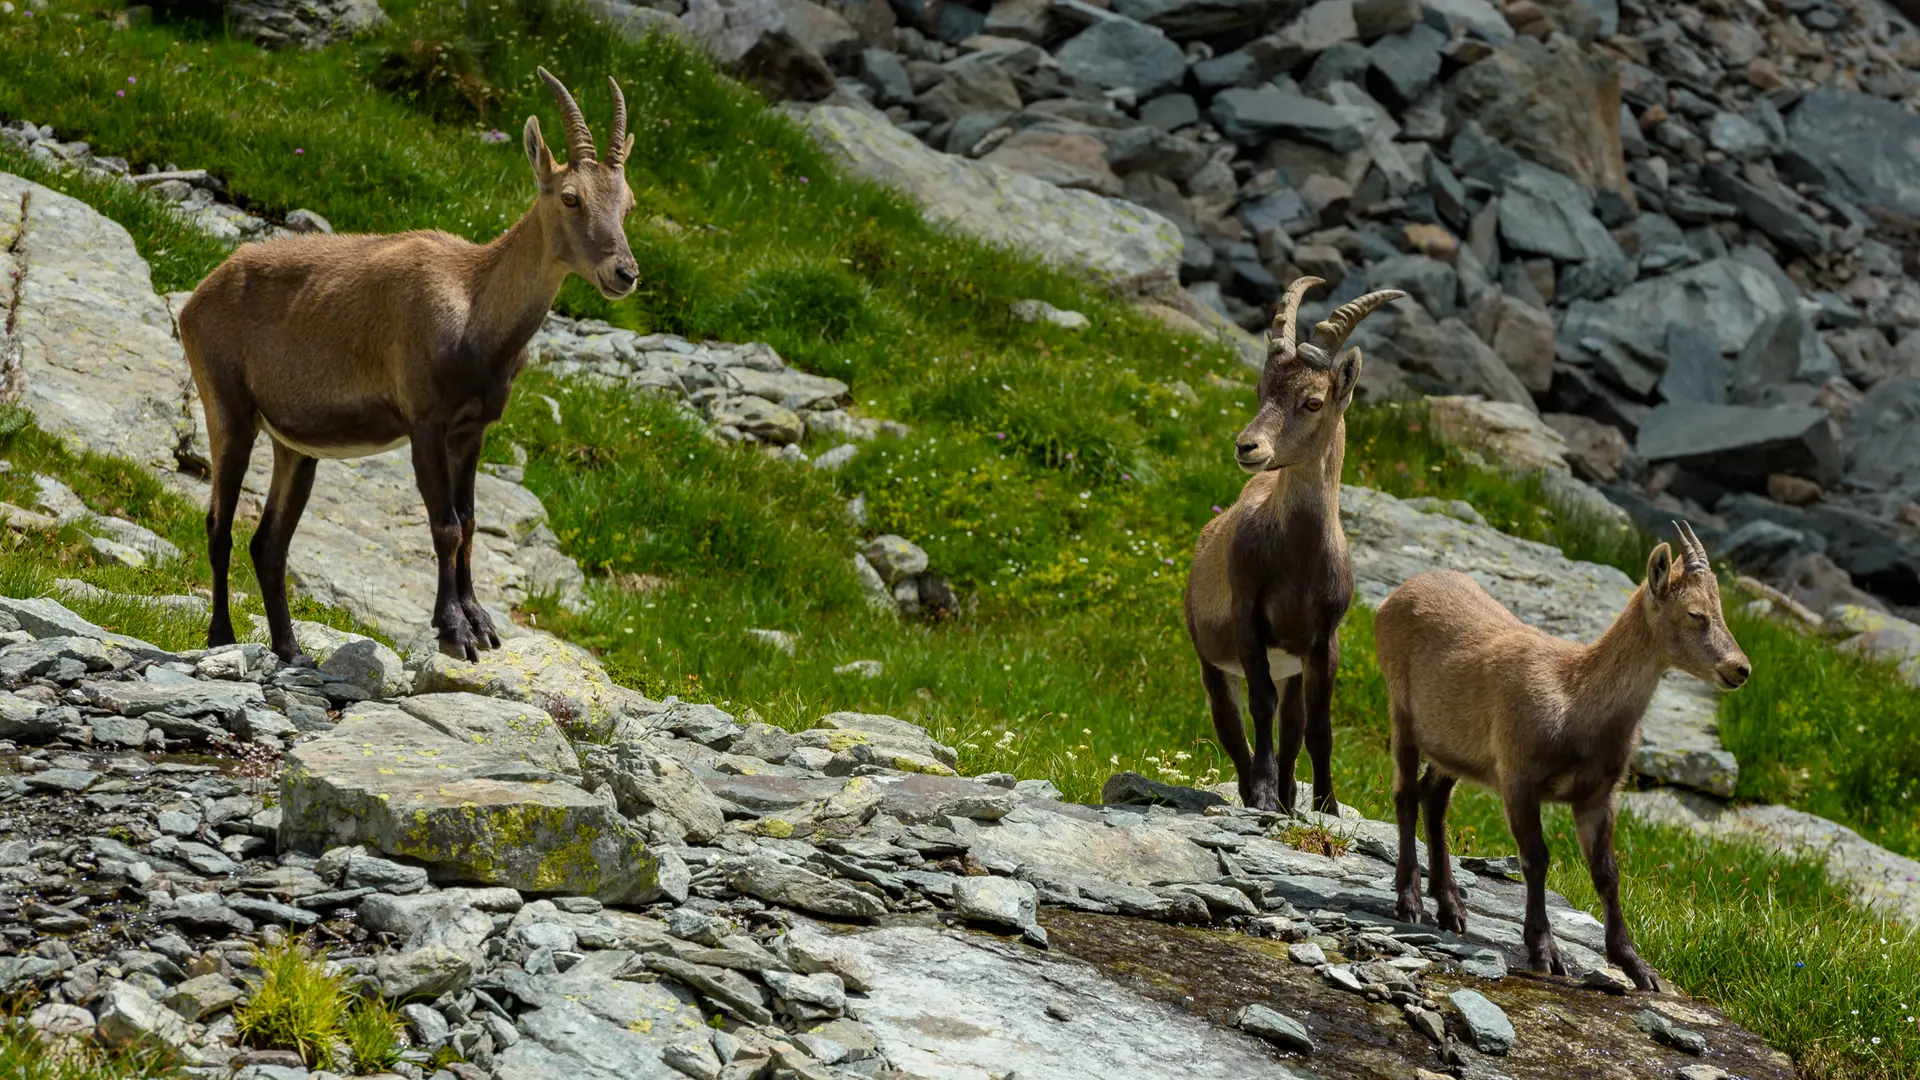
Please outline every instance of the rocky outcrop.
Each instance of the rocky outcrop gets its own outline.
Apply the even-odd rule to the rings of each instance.
[[[232,33],[271,49],[289,48],[316,49],[376,27],[388,20],[376,0],[229,0],[226,6],[228,23]]]
[[[928,774],[926,764],[958,764],[954,750],[897,717],[837,712],[794,734],[690,704],[633,716],[576,750],[550,712],[489,695],[391,692],[315,670],[284,668],[257,644],[177,654],[101,635],[50,601],[0,601],[0,639],[0,724],[24,749],[0,782],[0,941],[31,940],[32,951],[0,957],[0,990],[38,996],[31,1023],[56,1038],[94,1033],[112,1045],[146,1044],[197,1068],[290,1078],[307,1074],[266,1047],[242,1047],[230,1012],[249,992],[248,950],[310,926],[335,935],[327,966],[351,989],[392,1002],[408,1026],[402,1068],[454,1052],[464,1077],[985,1076],[1368,1076],[1448,1067],[1550,1078],[1573,1052],[1664,1075],[1686,1060],[1682,1031],[1743,1076],[1785,1080],[1792,1066],[1713,1010],[1664,996],[1615,998],[1621,977],[1604,969],[1600,923],[1549,894],[1549,925],[1583,981],[1516,978],[1525,895],[1508,860],[1460,860],[1455,870],[1469,914],[1464,937],[1392,920],[1395,827],[1355,816],[1285,818],[1224,804],[1217,796],[1116,777],[1109,790],[1151,794],[1187,808],[1063,804],[1045,783]],[[1289,847],[1287,824],[1321,831],[1326,854]],[[236,775],[182,757],[211,748],[242,763]],[[1629,1018],[1650,1007],[1664,1038]]]

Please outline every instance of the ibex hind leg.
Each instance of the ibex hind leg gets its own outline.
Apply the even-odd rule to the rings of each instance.
[[[250,414],[230,415],[216,407],[206,409],[208,425],[212,489],[206,521],[212,582],[211,614],[207,638],[208,647],[234,644],[236,639],[229,608],[229,581],[232,547],[232,530],[244,479],[257,433]]]
[[[1436,921],[1440,927],[1458,934],[1466,931],[1465,908],[1452,868],[1448,845],[1446,818],[1457,779],[1430,764],[1421,783],[1423,806],[1426,823],[1429,866],[1428,877],[1428,894],[1436,902]]]
[[[476,499],[477,469],[484,436],[484,430],[461,440],[455,448],[453,466],[454,497],[461,530],[461,538],[455,561],[455,583],[459,603],[473,631],[476,645],[482,649],[498,648],[502,641],[491,617],[475,596],[472,573],[472,554],[476,525]]]
[[[299,652],[294,639],[286,587],[287,559],[291,541],[310,496],[318,460],[274,441],[274,469],[267,504],[250,547],[266,610],[273,650],[282,661],[293,666],[312,666],[312,660]]]

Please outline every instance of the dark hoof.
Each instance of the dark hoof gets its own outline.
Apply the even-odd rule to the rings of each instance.
[[[1550,942],[1544,949],[1530,947],[1530,969],[1536,972],[1543,972],[1562,977],[1568,976],[1570,972],[1557,947]]]
[[[486,649],[500,648],[501,638],[491,617],[477,602],[462,603],[463,610],[479,648]]]
[[[1657,976],[1648,965],[1634,953],[1620,958],[1610,958],[1634,983],[1637,988],[1644,991],[1660,992],[1662,988]]]
[[[229,624],[223,627],[215,626],[210,628],[207,637],[207,647],[211,648],[237,644],[233,628]]]
[[[472,631],[463,624],[450,629],[443,628],[438,637],[438,648],[441,653],[453,658],[474,662],[478,661],[478,642]]]
[[[1397,900],[1395,918],[1402,922],[1414,924],[1418,924],[1426,922],[1425,912],[1417,894],[1410,901],[1404,894]]]
[[[1442,905],[1438,909],[1436,923],[1440,928],[1456,934],[1464,934],[1466,930],[1466,921],[1462,910],[1458,905],[1450,907]]]
[[[1323,799],[1317,796],[1314,801],[1314,808],[1316,812],[1329,816],[1338,817],[1340,810],[1340,803],[1330,794]]]

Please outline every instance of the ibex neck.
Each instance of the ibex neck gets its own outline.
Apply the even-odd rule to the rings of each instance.
[[[1572,673],[1574,698],[1588,708],[1591,722],[1620,729],[1638,726],[1668,665],[1646,607],[1645,585],[1641,586],[1615,621],[1599,639],[1585,648]]]
[[[1269,504],[1270,511],[1282,518],[1308,510],[1324,512],[1338,520],[1340,479],[1344,460],[1344,418],[1340,418],[1321,454],[1283,469],[1278,489]]]
[[[551,247],[539,215],[531,208],[512,227],[481,250],[474,281],[470,337],[483,356],[515,355],[542,323],[570,269]]]

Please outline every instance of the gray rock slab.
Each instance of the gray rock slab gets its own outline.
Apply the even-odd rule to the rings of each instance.
[[[1514,1044],[1515,1030],[1505,1012],[1478,992],[1470,989],[1462,989],[1449,994],[1449,1000],[1458,1012],[1469,1039],[1480,1053],[1505,1054]]]
[[[815,107],[799,117],[803,126],[854,174],[893,187],[916,199],[928,219],[951,224],[989,240],[1020,247],[1049,262],[1082,269],[1103,278],[1169,280],[1177,276],[1183,241],[1177,228],[1162,216],[1133,204],[1074,189],[1063,189],[1010,169],[935,151],[882,119],[845,107]]]
[[[1092,1076],[1153,1080],[1238,1080],[1250,1076],[1289,1078],[1298,1075],[1273,1062],[1262,1042],[1134,993],[1087,965],[1046,959],[1031,951],[987,942],[969,934],[900,926],[854,936],[846,944],[866,954],[878,973],[857,1014],[886,1058],[907,1075],[966,1078],[1013,1074],[1034,1080],[1080,1080]],[[1070,1019],[1062,1022],[1047,1015],[1048,1006],[1065,1006]]]
[[[1635,451],[1651,462],[1672,461],[1744,482],[1764,483],[1765,476],[1778,472],[1808,476],[1827,484],[1839,480],[1844,460],[1836,432],[1824,407],[1674,404],[1657,406],[1640,425]]]
[[[1895,103],[1869,95],[1822,87],[1804,96],[1787,116],[1788,141],[1795,154],[1817,166],[1849,201],[1893,210],[1910,215],[1920,215],[1920,120]]]
[[[399,705],[406,713],[448,736],[482,746],[495,746],[530,763],[561,773],[579,775],[581,768],[577,754],[549,713],[532,705],[462,692],[420,694],[401,699]]]
[[[1175,831],[1131,822],[1112,824],[1059,812],[1044,804],[1025,804],[994,823],[972,825],[966,834],[977,860],[1004,859],[1055,877],[1069,878],[1079,876],[1104,879],[1131,886],[1144,886],[1163,881],[1207,881],[1219,875],[1219,857]]]
[[[356,843],[425,864],[441,879],[502,885],[533,892],[572,892],[612,902],[647,898],[655,888],[655,863],[640,835],[604,801],[540,769],[549,779],[524,779],[531,767],[517,754],[500,746],[455,739],[391,705],[364,703],[346,712],[333,730],[290,750],[282,783],[282,844],[311,852]]]

